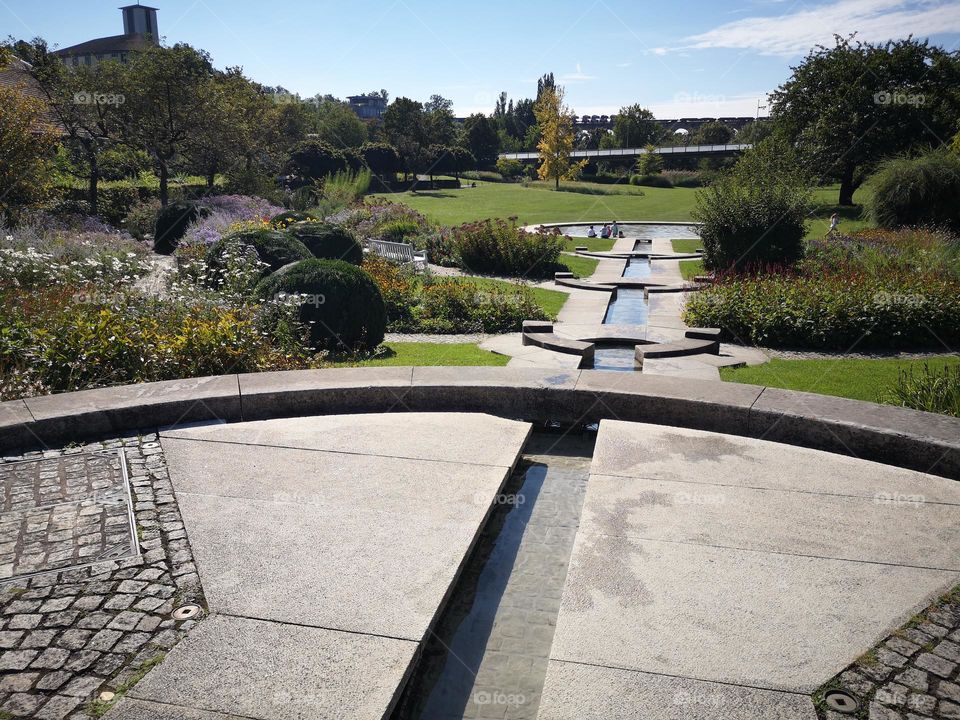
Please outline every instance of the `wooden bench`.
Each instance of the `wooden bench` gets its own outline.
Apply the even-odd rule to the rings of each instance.
[[[369,250],[374,253],[388,260],[402,264],[407,264],[412,263],[419,268],[426,268],[428,260],[426,251],[417,251],[409,244],[378,240],[369,240],[367,244]]]

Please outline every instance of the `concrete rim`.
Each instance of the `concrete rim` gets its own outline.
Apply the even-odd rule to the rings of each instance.
[[[205,421],[235,422],[304,415],[387,412],[478,412],[516,419],[581,424],[616,419],[706,430],[819,449],[960,480],[960,419],[890,406],[781,389],[637,374],[582,370],[558,371],[496,367],[434,367],[345,368],[225,375],[121,386],[38,397],[0,403],[0,449],[8,454],[16,450],[53,447],[72,441],[111,434],[127,434],[143,429]]]

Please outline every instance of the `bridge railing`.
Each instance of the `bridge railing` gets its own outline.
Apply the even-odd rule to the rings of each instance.
[[[710,145],[668,146],[655,148],[652,153],[664,155],[688,154],[739,153],[751,148],[753,144],[717,144]],[[645,148],[616,148],[614,149],[576,150],[570,156],[574,158],[594,158],[617,157],[639,156],[650,152]],[[520,160],[535,160],[539,158],[539,152],[521,152],[519,153],[503,153],[498,156],[503,159]]]

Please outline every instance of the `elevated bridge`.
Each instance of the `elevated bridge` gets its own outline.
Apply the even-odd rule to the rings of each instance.
[[[652,153],[667,156],[702,156],[735,155],[751,148],[753,144],[720,144],[712,145],[668,146],[655,148]],[[615,149],[577,150],[570,155],[575,159],[598,159],[632,157],[637,157],[648,153],[647,148],[619,148]],[[520,152],[518,153],[500,153],[499,158],[529,162],[539,161],[539,152]]]

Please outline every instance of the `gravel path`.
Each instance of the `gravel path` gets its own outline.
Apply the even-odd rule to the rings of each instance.
[[[934,360],[953,357],[957,357],[959,353],[943,352],[907,352],[883,351],[856,353],[822,352],[799,350],[790,350],[763,348],[757,348],[769,357],[774,358],[795,360],[816,359],[834,359],[838,360],[851,359],[901,359],[905,360],[924,359]]]
[[[448,344],[463,343],[478,344],[488,339],[499,336],[496,334],[483,334],[479,333],[471,334],[435,334],[413,333],[408,334],[398,333],[386,333],[384,340],[386,342],[406,342],[429,343]]]

